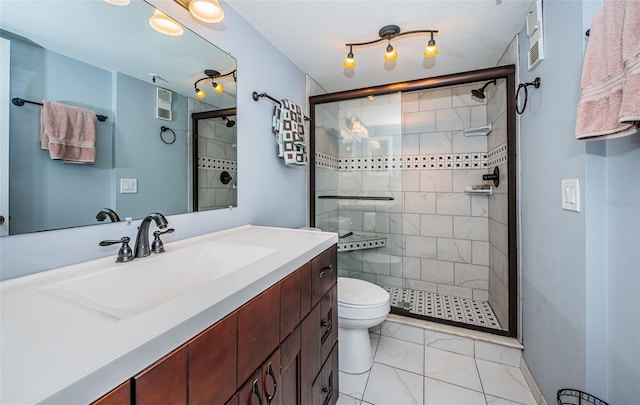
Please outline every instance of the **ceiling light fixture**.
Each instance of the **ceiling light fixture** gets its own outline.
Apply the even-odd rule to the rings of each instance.
[[[183,34],[183,29],[181,25],[177,22],[159,10],[155,9],[153,14],[149,20],[149,24],[157,31],[167,35],[174,36],[178,36]]]
[[[113,5],[120,6],[126,6],[130,4],[130,0],[103,0],[106,2]]]
[[[179,4],[190,12],[192,16],[201,21],[208,23],[216,23],[222,21],[224,18],[224,11],[220,5],[218,0],[174,0]]]
[[[220,83],[216,81],[220,78],[228,76],[233,74],[234,81],[237,81],[237,76],[236,69],[230,72],[225,74],[221,74],[218,70],[208,69],[203,72],[208,77],[201,78],[197,80],[194,84],[194,89],[197,99],[203,99],[208,94],[203,90],[197,87],[199,83],[205,80],[210,80],[213,88],[217,93],[222,93],[224,90],[224,86]]]
[[[433,57],[437,55],[438,50],[434,35],[439,30],[414,30],[405,32],[401,32],[399,26],[395,25],[386,25],[379,30],[379,38],[374,40],[357,43],[348,43],[344,45],[349,47],[349,51],[343,63],[346,68],[355,68],[355,60],[353,52],[353,47],[358,46],[364,46],[374,44],[385,40],[388,42],[384,56],[386,61],[392,61],[396,59],[397,55],[397,50],[391,45],[391,40],[395,38],[407,35],[414,34],[429,33],[431,37],[426,46],[423,53],[425,57]]]

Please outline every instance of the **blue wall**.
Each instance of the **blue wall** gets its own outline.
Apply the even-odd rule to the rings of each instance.
[[[545,45],[545,60],[533,71],[528,73],[526,63],[527,39],[523,28],[520,34],[520,81],[530,81],[539,76],[543,82],[539,90],[531,90],[527,110],[521,117],[521,201],[523,328],[524,358],[547,402],[555,403],[556,390],[566,387],[582,389],[614,404],[633,404],[640,398],[640,347],[637,342],[640,335],[640,252],[640,135],[608,141],[578,142],[574,137],[576,106],[579,99],[584,45],[584,31],[602,2],[598,0],[545,1],[543,5]],[[577,178],[581,181],[582,213],[561,210],[560,179]]]
[[[221,1],[226,13],[223,24],[201,25],[193,21],[186,11],[174,3],[154,0],[153,3],[206,39],[228,52],[238,60],[238,144],[239,178],[243,179],[238,191],[238,207],[231,210],[221,210],[171,216],[168,223],[177,231],[164,237],[167,242],[249,223],[259,225],[287,227],[298,227],[306,225],[307,187],[307,172],[305,168],[287,168],[276,155],[274,140],[270,130],[272,106],[268,101],[254,102],[251,96],[252,91],[265,92],[277,98],[288,98],[301,105],[305,105],[305,75],[230,7]],[[106,256],[115,256],[118,247],[98,247],[98,241],[124,236],[135,238],[138,220],[131,224],[119,223],[4,237],[0,238],[0,277],[6,279]],[[38,255],[33,254],[34,245],[38,247]],[[165,163],[159,160],[155,163],[160,167]]]

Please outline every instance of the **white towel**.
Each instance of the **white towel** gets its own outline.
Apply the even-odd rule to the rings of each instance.
[[[272,124],[272,129],[276,137],[276,141],[278,145],[278,156],[284,159],[285,165],[290,166],[306,166],[307,160],[305,138],[305,129],[304,116],[300,107],[287,99],[282,99],[280,105],[275,106]]]
[[[635,134],[640,123],[640,2],[636,0],[608,0],[595,15],[590,28],[590,36],[585,55],[581,85],[581,98],[577,108],[576,131],[576,139],[592,140],[614,138]]]
[[[48,149],[51,159],[62,160],[66,163],[95,163],[96,152],[95,147],[96,134],[95,129],[96,113],[91,110],[44,100],[41,113],[41,129],[40,140],[42,149]]]

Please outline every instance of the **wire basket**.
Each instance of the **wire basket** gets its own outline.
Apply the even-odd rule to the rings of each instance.
[[[608,403],[592,395],[579,390],[566,388],[564,389],[560,389],[557,393],[557,401],[558,405],[609,405]]]

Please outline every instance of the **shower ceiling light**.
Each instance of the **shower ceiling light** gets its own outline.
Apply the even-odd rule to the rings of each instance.
[[[216,23],[222,21],[224,18],[224,12],[218,1],[219,0],[174,0],[180,5],[188,10],[192,16],[201,21],[208,23]]]
[[[181,25],[177,22],[166,15],[159,10],[155,9],[153,16],[149,20],[149,24],[157,31],[167,35],[174,36],[178,36],[183,34],[183,29]]]
[[[198,87],[198,83],[206,80],[210,80],[213,88],[217,93],[221,93],[224,91],[224,87],[221,83],[216,81],[221,78],[232,75],[235,82],[237,80],[236,69],[230,72],[225,74],[221,74],[218,70],[208,69],[203,72],[208,77],[201,78],[197,80],[194,84],[194,90],[198,99],[202,99],[206,96],[206,92]]]
[[[406,35],[427,33],[431,35],[431,37],[426,46],[423,53],[425,57],[433,57],[437,55],[438,50],[434,35],[439,30],[414,30],[401,33],[399,26],[395,25],[389,25],[382,27],[379,31],[379,38],[374,40],[357,43],[348,43],[344,45],[349,47],[349,51],[343,62],[345,68],[355,68],[355,60],[353,52],[353,47],[358,46],[364,46],[374,44],[383,41],[388,41],[384,56],[386,61],[391,61],[395,60],[397,56],[397,52],[391,44],[392,39]]]

